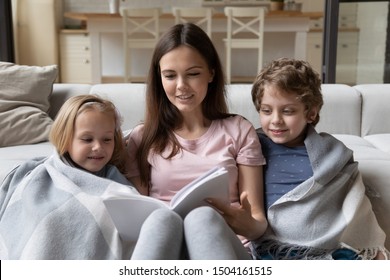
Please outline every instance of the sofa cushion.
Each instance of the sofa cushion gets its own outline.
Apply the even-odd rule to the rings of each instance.
[[[359,169],[362,175],[364,184],[366,188],[366,193],[370,200],[372,205],[373,210],[381,227],[387,235],[385,246],[388,249],[390,249],[390,218],[389,220],[390,207],[389,174],[388,170],[390,170],[390,156],[388,160],[378,159],[362,160],[364,159],[359,160]]]
[[[353,86],[354,88],[360,92],[362,96],[362,114],[361,137],[368,135],[390,133],[390,84],[365,84]]]
[[[390,154],[390,133],[386,134],[377,134],[365,136],[364,139],[371,143],[374,146],[380,150]]]
[[[0,91],[0,129],[2,137],[0,137],[0,147],[36,143],[47,140],[52,121],[47,113],[50,107],[49,98],[52,91],[52,87],[57,75],[57,66],[53,65],[43,67],[18,65],[5,62],[0,62],[0,82],[1,86]]]
[[[317,131],[324,131],[333,134],[347,134],[359,136],[361,131],[361,110],[362,102],[360,93],[350,86],[339,84],[323,84],[322,89],[324,104],[320,112],[320,120],[316,127]]]
[[[42,142],[42,143],[4,147],[0,148],[0,185],[6,176],[6,175],[17,166],[26,161],[33,158],[38,157],[42,157],[51,155],[55,150],[54,146],[49,142]]]
[[[230,113],[239,114],[241,115],[251,122],[254,127],[256,128],[260,126],[260,117],[252,101],[251,93],[252,85],[250,84],[231,84],[226,86],[227,100],[228,105]]]
[[[88,84],[68,84],[70,83],[63,84],[59,83],[55,83],[53,86],[53,92],[50,97],[50,105],[49,116],[54,120],[56,116],[63,104],[66,100],[73,96],[76,96],[82,94],[89,94],[89,92],[92,86]]]
[[[358,163],[359,171],[361,172],[367,195],[371,202],[375,214],[381,227],[387,234],[390,232],[390,219],[388,219],[388,213],[390,213],[390,205],[388,202],[390,201],[389,182],[389,174],[386,170],[390,170],[390,154],[378,149],[370,140],[374,139],[375,137],[367,139],[352,135],[333,135],[354,152],[354,158]],[[389,249],[390,247],[390,236],[387,235],[385,246]],[[377,140],[382,144],[387,140],[378,136]]]
[[[380,150],[374,145],[369,141],[361,137],[352,135],[348,135],[334,134],[334,136],[345,144],[349,148],[354,152],[354,158],[356,161],[367,160],[390,161],[390,154],[384,152]]]
[[[107,99],[114,103],[114,104],[122,116],[124,121],[121,128],[125,131],[133,128],[141,122],[143,121],[145,110],[145,96],[146,84],[128,83],[124,83],[122,84],[103,84],[93,85],[90,91],[90,94],[95,94]]]

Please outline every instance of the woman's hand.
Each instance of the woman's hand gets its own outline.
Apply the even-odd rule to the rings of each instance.
[[[236,234],[242,235],[249,240],[253,240],[262,236],[266,230],[268,225],[265,215],[263,200],[264,195],[263,182],[263,170],[262,166],[254,166],[238,165],[238,190],[240,194],[239,203],[240,201],[240,206],[227,205],[216,199],[212,199],[208,200],[211,205],[220,212],[226,221]]]
[[[222,215],[227,223],[232,229],[236,234],[243,236],[249,240],[253,240],[259,238],[265,231],[267,227],[267,222],[265,218],[258,220],[253,217],[251,209],[252,208],[248,200],[247,192],[242,193],[240,198],[241,202],[240,206],[227,205],[227,204],[215,198],[211,198],[207,199],[207,202]]]

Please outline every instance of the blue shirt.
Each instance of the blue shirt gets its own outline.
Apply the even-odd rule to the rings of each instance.
[[[261,143],[263,154],[266,159],[267,164],[264,167],[265,206],[266,210],[276,201],[281,197],[312,176],[313,172],[308,156],[307,150],[305,146],[289,147],[275,143],[265,135],[261,133],[258,133],[259,139]]]

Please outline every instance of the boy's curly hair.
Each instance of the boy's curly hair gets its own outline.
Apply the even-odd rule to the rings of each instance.
[[[309,113],[313,107],[317,107],[318,113],[312,124],[314,127],[320,120],[319,112],[323,104],[323,99],[321,89],[321,80],[318,73],[314,70],[308,62],[300,60],[285,58],[281,58],[273,61],[261,70],[257,76],[252,87],[252,99],[257,111],[259,111],[264,91],[265,85],[273,85],[285,92],[296,94],[299,99],[305,106]]]

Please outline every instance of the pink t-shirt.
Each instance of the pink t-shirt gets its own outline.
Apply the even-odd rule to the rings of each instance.
[[[237,164],[253,166],[265,165],[265,160],[262,154],[259,140],[254,128],[251,123],[241,116],[234,116],[223,119],[214,120],[205,134],[197,139],[189,140],[176,136],[183,149],[176,155],[172,159],[168,160],[159,155],[150,153],[148,161],[151,165],[151,183],[150,196],[169,202],[175,193],[190,182],[216,166],[224,166],[228,171],[230,179],[230,194],[232,203],[239,201],[238,188],[238,171]],[[131,165],[128,171],[131,178],[139,175],[138,167],[135,158],[136,151],[141,139],[143,129],[143,125],[139,125],[133,129],[130,135],[128,145],[128,155]],[[167,149],[165,155],[169,155],[170,149]]]

